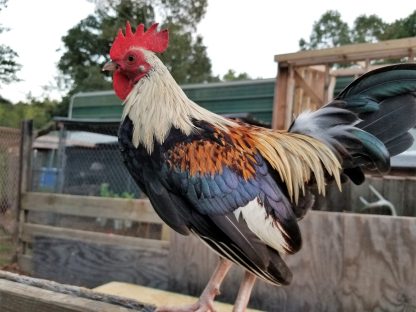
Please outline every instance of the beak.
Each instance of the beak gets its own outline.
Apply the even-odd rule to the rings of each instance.
[[[111,61],[107,62],[102,68],[102,71],[107,71],[114,72],[117,68],[117,64]]]

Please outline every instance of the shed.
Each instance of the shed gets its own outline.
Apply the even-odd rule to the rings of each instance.
[[[257,80],[195,84],[183,85],[181,87],[189,98],[205,108],[219,114],[228,114],[245,113],[258,122],[271,125],[273,104],[275,79],[259,79]],[[100,120],[119,119],[122,113],[122,105],[120,99],[117,98],[113,91],[99,91],[97,92],[88,92],[75,94],[72,98],[68,113],[68,117],[72,119],[96,119]]]

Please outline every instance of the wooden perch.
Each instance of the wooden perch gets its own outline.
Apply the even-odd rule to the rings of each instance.
[[[56,311],[71,312],[91,312],[95,311],[104,312],[110,312],[114,311],[121,312],[131,312],[135,311],[146,312],[151,312],[155,310],[155,306],[142,304],[134,300],[124,298],[117,296],[104,294],[80,287],[61,284],[47,280],[33,278],[4,271],[0,271],[0,311],[11,312],[27,312],[31,311],[48,312]]]

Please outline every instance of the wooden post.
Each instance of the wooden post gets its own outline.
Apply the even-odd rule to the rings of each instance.
[[[294,99],[296,82],[295,79],[295,72],[293,66],[289,66],[289,74],[287,86],[286,98],[286,102],[285,119],[282,129],[287,129],[291,122],[293,118],[293,113]]]
[[[21,251],[24,252],[26,246],[25,242],[19,241],[19,233],[21,233],[21,223],[26,221],[27,217],[27,213],[22,207],[22,194],[25,193],[31,189],[32,179],[32,154],[33,132],[33,120],[23,120],[21,127],[21,138],[19,160],[19,180],[18,187],[17,206],[16,213],[15,217],[18,223],[18,225],[14,234],[14,238],[15,242],[18,242],[22,249]]]
[[[287,103],[286,104],[287,94],[287,90],[289,74],[289,70],[287,66],[283,66],[282,64],[278,64],[278,72],[275,85],[275,90],[273,110],[272,125],[272,129],[284,129]]]
[[[64,186],[65,180],[65,174],[66,154],[65,156],[66,150],[66,131],[65,126],[62,122],[58,124],[59,132],[58,154],[58,183],[57,183],[55,188],[55,192],[59,193],[63,193]]]
[[[409,48],[408,62],[414,62],[415,56],[414,48]]]

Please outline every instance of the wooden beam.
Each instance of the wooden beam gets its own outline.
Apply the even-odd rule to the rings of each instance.
[[[307,95],[308,96],[312,98],[312,100],[316,102],[321,104],[323,103],[323,99],[319,96],[316,93],[305,81],[296,69],[295,71],[295,75],[294,75],[296,83],[302,88]]]
[[[128,248],[136,248],[140,249],[147,248],[154,248],[159,249],[164,248],[168,248],[170,242],[161,240],[140,238],[136,237],[126,236],[96,232],[77,230],[66,228],[35,224],[26,223],[22,225],[22,231],[21,240],[22,240],[28,243],[32,243],[35,236],[48,237],[72,240],[76,240],[98,244],[119,245]]]
[[[22,195],[22,209],[30,211],[35,211],[48,212],[76,216],[93,217],[97,217],[113,219],[120,219],[159,224],[165,224],[158,216],[154,210],[148,199],[131,199],[109,198],[89,196],[84,196],[49,193],[45,193],[29,192]]]
[[[318,64],[335,63],[355,61],[369,59],[391,58],[409,56],[409,49],[416,49],[416,37],[412,37],[408,38],[384,41],[376,43],[366,43],[347,45],[333,48],[316,50],[303,51],[294,53],[275,55],[275,61],[280,63],[284,66],[288,66],[290,64],[300,66],[314,65]]]
[[[44,312],[56,311],[65,312],[109,312],[113,311],[122,312],[145,311],[149,312],[154,310],[154,306],[150,305],[145,305],[133,300],[112,295],[104,294],[80,287],[65,285],[46,280],[32,278],[7,272],[0,271],[0,311],[9,312],[33,312],[31,311]]]
[[[285,123],[286,109],[287,103],[286,103],[289,72],[287,67],[282,67],[281,68],[279,64],[278,71],[275,86],[275,91],[273,108],[272,123],[272,129],[284,129]]]

